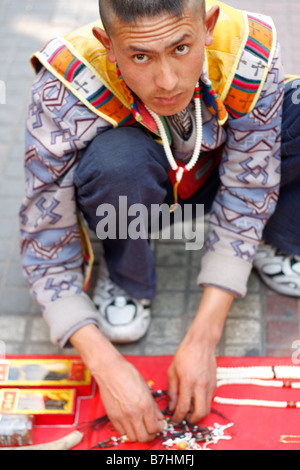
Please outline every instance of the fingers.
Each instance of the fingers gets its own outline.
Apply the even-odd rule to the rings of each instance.
[[[136,409],[126,418],[121,421],[117,421],[114,425],[117,431],[122,435],[126,435],[131,442],[149,442],[155,439],[156,435],[162,432],[164,425],[164,417],[153,398],[151,396],[151,401],[140,410]]]
[[[144,414],[140,423],[138,436],[140,442],[147,442],[155,439],[156,435],[162,432],[164,427],[164,417],[159,408],[157,404],[151,396],[152,407]]]
[[[210,413],[211,407],[211,403],[215,388],[210,382],[206,384],[196,385],[189,387],[186,385],[180,388],[180,392],[177,405],[173,416],[173,420],[175,423],[179,423],[186,418],[190,423],[196,423],[200,421]]]
[[[179,393],[179,384],[178,380],[176,376],[173,372],[172,369],[169,369],[168,374],[168,390],[169,402],[168,407],[170,411],[174,411],[176,407]]]
[[[148,413],[144,415],[144,423],[149,436],[153,436],[155,437],[157,433],[161,433],[163,431],[164,425],[164,416],[161,412],[155,402],[155,405],[152,412],[153,413]]]
[[[114,422],[109,418],[113,426],[119,435],[122,436],[127,435],[127,434],[124,427],[123,426],[120,422],[115,420]]]
[[[210,392],[208,390],[201,387],[195,395],[194,394],[193,401],[193,409],[192,407],[190,414],[189,412],[188,418],[189,422],[193,423],[197,423],[198,422],[210,413],[211,404],[211,400],[212,396],[210,396]]]
[[[178,401],[176,407],[173,417],[173,421],[177,424],[181,422],[185,419],[186,419],[188,413],[191,407],[192,394],[191,393],[191,388],[185,385],[181,385],[179,391]]]
[[[134,428],[131,424],[130,422],[126,422],[125,424],[124,422],[124,426],[125,432],[121,435],[126,435],[126,437],[130,440],[128,441],[134,442],[138,441],[138,437]]]

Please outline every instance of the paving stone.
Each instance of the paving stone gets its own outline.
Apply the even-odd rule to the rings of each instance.
[[[297,320],[299,316],[299,302],[297,298],[285,297],[284,302],[281,296],[271,291],[269,291],[266,297],[267,307],[267,311],[268,317],[275,317],[283,319],[292,319]]]
[[[20,201],[23,196],[24,196],[25,182],[23,179],[5,179],[1,178],[0,181],[0,197],[16,198],[20,198]]]
[[[0,240],[0,261],[1,263],[7,260],[8,257],[10,252],[11,246],[11,241],[4,240]]]
[[[202,293],[199,289],[199,292],[195,293],[191,293],[189,294],[187,310],[187,314],[192,317],[193,317],[196,315],[198,308],[199,307],[202,295]]]
[[[261,282],[259,277],[255,270],[252,270],[252,271],[249,278],[247,288],[247,293],[251,293],[256,292],[260,294],[261,294],[260,290],[261,286]]]
[[[2,314],[6,314],[13,313],[29,315],[31,309],[32,301],[29,292],[27,288],[15,287],[5,287],[2,291],[0,298],[0,319]],[[0,330],[0,340],[1,338],[1,328]]]
[[[177,317],[172,319],[172,321],[168,318],[153,318],[151,324],[149,331],[147,335],[147,342],[158,345],[163,345],[167,341],[171,339],[172,342],[177,344],[183,339],[184,333],[182,326],[182,319]]]
[[[248,344],[253,344],[260,345],[261,327],[260,322],[256,320],[242,319],[243,320],[228,318],[225,327],[225,336],[226,342],[232,345],[245,343]]]
[[[5,264],[4,263],[0,263],[0,282],[1,284],[1,280],[4,272],[5,266]]]
[[[188,259],[184,244],[174,243],[165,243],[157,243],[156,252],[156,265],[166,267],[179,267],[186,266]]]
[[[11,315],[4,315],[0,314],[0,339],[5,342],[8,341],[12,342],[13,341],[23,341],[25,333],[26,327],[26,318],[21,316]]]
[[[33,342],[40,341],[44,342],[51,343],[48,325],[46,323],[42,316],[40,316],[32,319],[31,320],[30,337],[30,341]]]
[[[2,197],[0,199],[0,211],[1,225],[3,224],[4,226],[6,218],[7,219],[12,219],[15,223],[17,216],[18,218],[18,214],[21,204],[20,200],[18,198],[14,199],[10,199]]]
[[[185,274],[184,269],[160,267],[158,267],[156,271],[157,271],[157,275],[158,289],[163,290],[181,291],[185,289]]]
[[[189,274],[189,281],[188,288],[190,291],[194,291],[198,293],[201,292],[202,292],[203,289],[199,287],[197,283],[197,279],[199,275],[200,271],[200,267],[191,267],[188,272]]]
[[[20,179],[24,178],[24,168],[23,164],[20,163],[22,162],[10,160],[12,161],[8,161],[5,167],[4,174],[6,176],[9,178],[20,178]]]
[[[22,345],[22,352],[23,354],[40,356],[43,355],[58,355],[62,354],[62,351],[60,347],[49,342],[43,343],[45,342],[36,342],[38,343],[33,343]],[[77,355],[76,350],[75,352],[72,348],[73,355]]]
[[[230,318],[240,318],[241,320],[244,318],[254,318],[259,320],[261,316],[261,299],[259,295],[255,294],[248,294],[245,298],[241,299],[236,299],[233,304],[230,310],[229,314]]]
[[[182,316],[184,309],[184,304],[185,298],[184,293],[171,293],[166,292],[166,293],[162,292],[155,300],[152,304],[151,310],[153,317],[168,316],[171,320],[173,317]]]
[[[267,325],[267,340],[268,344],[273,345],[278,345],[283,346],[287,345],[291,346],[293,342],[300,339],[299,326],[299,322],[293,321],[269,321]]]
[[[169,344],[163,343],[165,344],[156,344],[148,343],[145,348],[145,355],[152,356],[166,355],[170,355],[173,356],[176,352],[178,348],[178,344],[177,343]]]
[[[11,240],[16,232],[17,226],[17,219],[15,218],[10,219],[6,218],[2,218],[1,220],[0,229],[0,239],[9,239]]]
[[[231,357],[257,357],[262,356],[262,351],[258,346],[254,347],[251,347],[251,345],[242,345],[238,346],[226,345],[225,349],[224,350],[224,356]]]
[[[27,287],[27,283],[23,274],[23,272],[22,267],[20,263],[13,263],[9,265],[8,271],[6,277],[6,283],[5,285],[9,287]]]
[[[115,346],[119,351],[122,354],[126,356],[130,356],[131,355],[136,356],[134,355],[139,355],[143,354],[143,350],[142,346],[143,340],[141,340],[141,341],[133,343],[121,345],[115,345]]]

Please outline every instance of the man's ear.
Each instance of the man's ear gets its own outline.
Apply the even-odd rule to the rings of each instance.
[[[206,36],[205,45],[210,47],[213,43],[213,33],[220,14],[220,10],[219,6],[215,5],[206,13],[205,24]]]
[[[106,32],[102,29],[98,27],[94,27],[93,29],[93,33],[96,39],[100,41],[107,51],[108,56],[108,60],[113,63],[116,62],[116,58],[113,49],[112,43],[109,37]]]

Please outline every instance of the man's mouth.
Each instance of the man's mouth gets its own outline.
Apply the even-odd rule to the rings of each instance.
[[[178,93],[178,94],[171,96],[169,96],[155,97],[155,101],[156,101],[162,105],[164,105],[168,106],[176,104],[181,95],[181,93]]]

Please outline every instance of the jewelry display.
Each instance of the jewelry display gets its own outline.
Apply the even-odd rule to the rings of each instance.
[[[217,375],[217,388],[228,385],[246,385],[270,388],[300,389],[300,382],[292,382],[288,380],[276,380],[279,379],[300,379],[300,368],[296,366],[264,366],[260,367],[248,367],[226,368],[218,368]],[[225,405],[251,406],[273,408],[300,408],[300,402],[296,401],[281,401],[267,400],[228,398],[215,396],[213,400],[216,403]]]
[[[192,424],[185,420],[178,424],[172,423],[172,416],[167,405],[162,411],[164,418],[164,428],[162,432],[158,434],[152,444],[153,447],[160,444],[162,449],[167,450],[209,450],[210,445],[215,445],[221,440],[232,440],[231,436],[225,433],[226,430],[233,427],[233,423],[229,422],[223,415],[212,410],[212,413],[216,414],[221,418],[226,420],[228,424],[222,425],[216,423],[212,426],[200,426]],[[112,436],[94,445],[90,450],[101,449],[109,449],[127,443],[131,443],[126,435],[122,436]],[[78,429],[82,432],[93,432],[98,431],[104,426],[110,423],[107,416],[104,416],[92,422],[82,424]],[[168,404],[169,399],[166,391],[160,390],[152,392],[153,382],[149,381],[148,384],[153,396],[158,403],[164,401]]]

